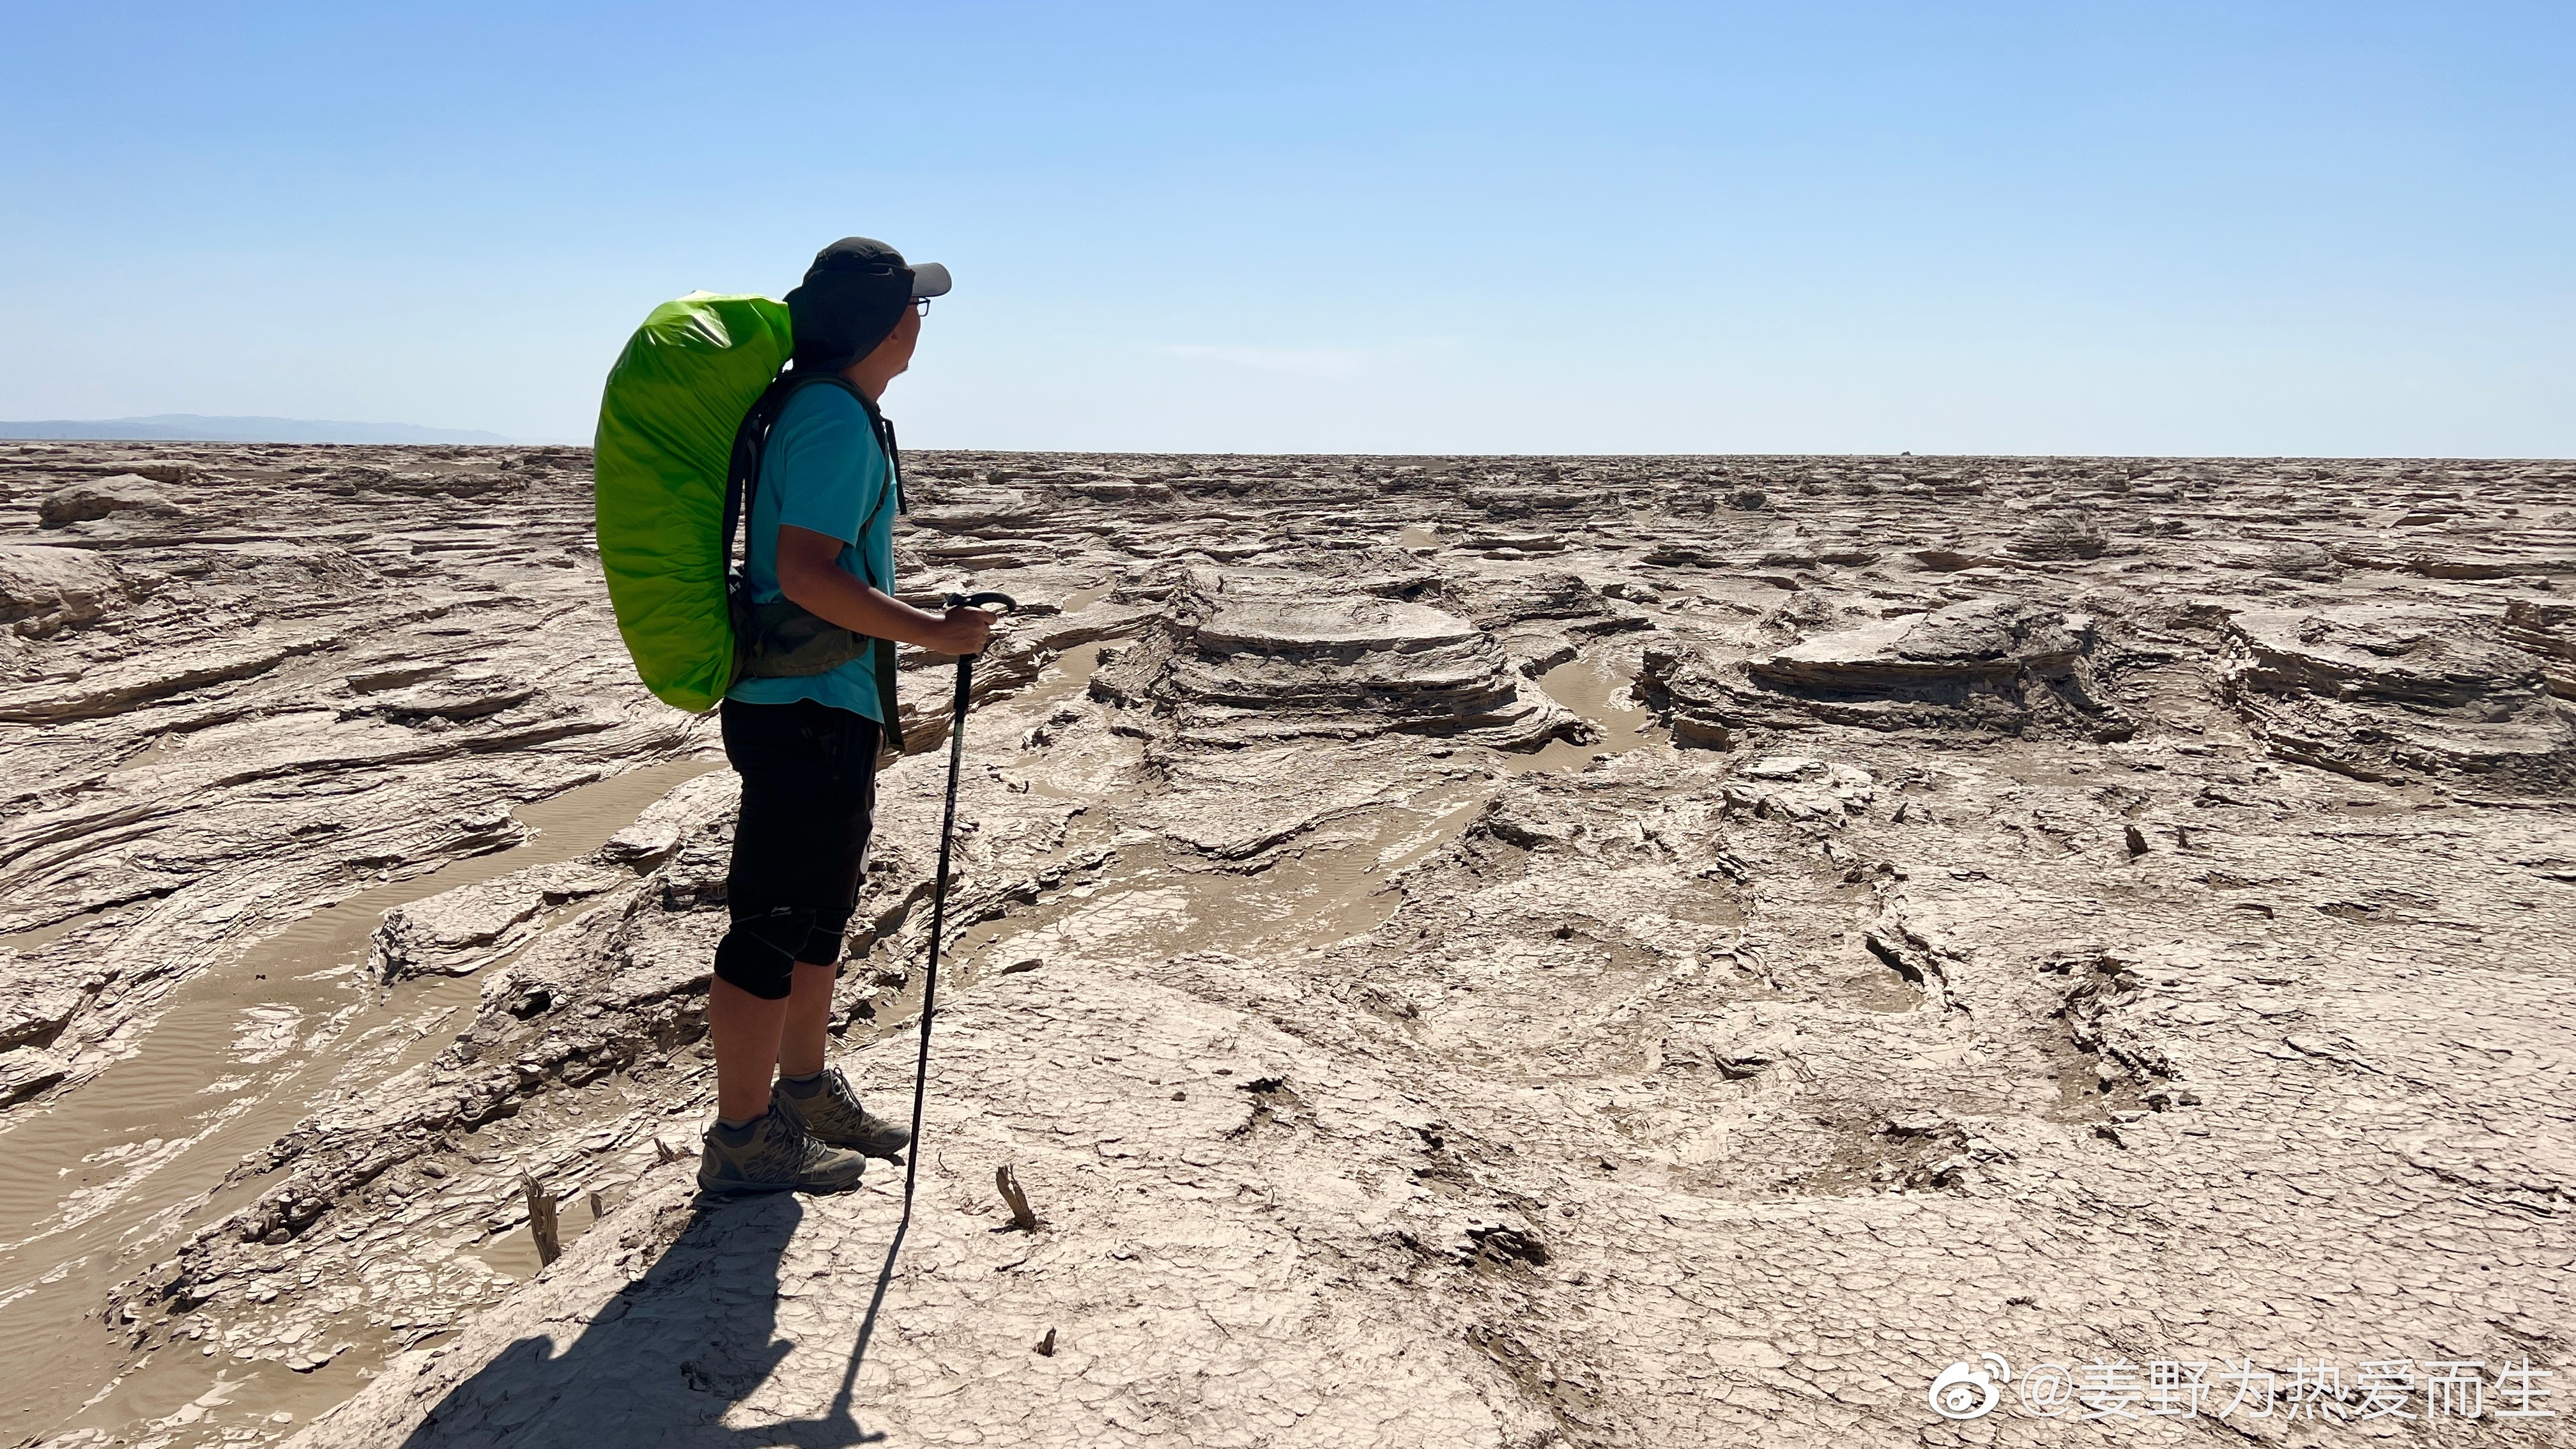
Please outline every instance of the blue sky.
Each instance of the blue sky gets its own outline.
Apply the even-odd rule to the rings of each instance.
[[[911,446],[1369,452],[1884,452],[2576,456],[2576,6],[2309,4],[1224,5],[44,5],[10,2],[0,136],[0,418],[226,413],[398,421],[586,441],[607,362],[654,303],[695,288],[784,292],[823,241],[860,232],[953,267],[958,292],[933,308],[918,364],[886,398]]]

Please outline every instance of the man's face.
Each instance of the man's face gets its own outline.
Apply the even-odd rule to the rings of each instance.
[[[888,376],[897,375],[907,370],[919,336],[923,320],[921,308],[916,304],[906,307],[882,347],[889,353],[887,360],[894,365]]]
[[[890,381],[908,369],[919,334],[922,320],[916,304],[906,307],[889,333],[863,357],[843,368],[841,373],[873,397]]]

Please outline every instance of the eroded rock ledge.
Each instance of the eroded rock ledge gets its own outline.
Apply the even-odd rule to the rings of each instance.
[[[1514,669],[1497,637],[1463,618],[1412,598],[1430,588],[1436,577],[1418,569],[1389,575],[1341,577],[1319,591],[1317,574],[1200,567],[1189,570],[1151,634],[1104,669],[1093,687],[1102,697],[1150,709],[1161,732],[1194,745],[1244,745],[1316,737],[1352,739],[1388,730],[1446,737],[1507,749],[1527,748],[1557,737],[1585,738],[1588,727]]]
[[[2099,642],[2094,618],[2023,600],[1985,600],[1890,616],[1868,624],[1811,635],[1780,649],[1732,660],[1711,647],[1689,652],[1676,645],[1647,650],[1645,685],[1665,698],[1678,735],[1689,742],[1725,747],[1748,728],[1799,729],[1828,724],[1877,729],[1963,730],[2013,735],[2048,729],[2110,742],[2130,737],[2136,724],[2105,696],[2090,667]]]

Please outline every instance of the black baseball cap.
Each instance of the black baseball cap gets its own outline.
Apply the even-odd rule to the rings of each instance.
[[[869,353],[892,331],[904,308],[916,300],[946,295],[952,284],[947,268],[938,263],[909,264],[895,248],[869,237],[846,237],[819,251],[800,284],[785,297],[792,321],[796,367],[806,370],[836,370]]]

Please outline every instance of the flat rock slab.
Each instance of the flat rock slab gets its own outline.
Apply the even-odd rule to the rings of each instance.
[[[2233,687],[2282,694],[2303,694],[2443,708],[2470,707],[2485,699],[2517,703],[2543,685],[2540,659],[2486,635],[2486,627],[2453,611],[2399,603],[2364,603],[2323,609],[2250,611],[2229,619],[2225,633],[2231,649],[2228,676]]]
[[[443,892],[388,911],[373,935],[370,968],[379,978],[390,981],[423,974],[466,975],[506,956],[534,937],[540,918],[548,911],[632,882],[631,874],[574,861],[533,867],[488,881]]]
[[[0,621],[22,636],[39,637],[98,620],[135,593],[133,584],[109,561],[83,549],[16,545],[0,546]]]
[[[1745,668],[1757,678],[1785,685],[1889,693],[1923,685],[2009,682],[2025,670],[2064,670],[2092,648],[2096,631],[2091,617],[2013,601],[1982,601],[1889,619],[1857,629],[1827,634],[1748,662]]]
[[[125,513],[175,515],[184,511],[178,498],[153,480],[133,473],[73,484],[46,495],[39,505],[39,517],[46,526],[59,527]]]
[[[1426,605],[1374,599],[1311,601],[1242,598],[1220,595],[1213,613],[1197,627],[1197,639],[1207,651],[1247,650],[1268,653],[1415,651],[1465,645],[1480,632],[1466,621]]]

